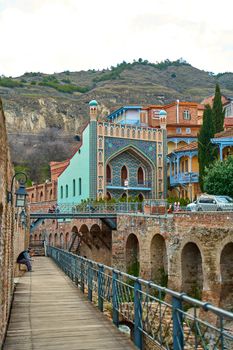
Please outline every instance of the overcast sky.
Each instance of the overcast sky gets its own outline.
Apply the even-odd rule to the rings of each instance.
[[[0,75],[17,76],[30,71],[47,73],[60,72],[66,70],[74,71],[92,69],[102,69],[121,62],[124,60],[130,62],[140,57],[154,62],[166,59],[175,60],[182,57],[194,66],[207,71],[218,72],[233,71],[233,25],[232,14],[233,6],[231,0],[224,0],[215,2],[211,0],[86,0],[0,0]]]

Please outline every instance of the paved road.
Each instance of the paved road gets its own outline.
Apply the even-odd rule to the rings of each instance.
[[[16,288],[10,322],[4,347],[4,350],[35,350],[40,349],[57,350],[61,349],[65,350],[86,350],[93,349],[97,350],[118,349],[136,349],[131,341],[113,325],[111,321],[94,307],[62,271],[48,257],[37,257],[33,263],[33,273],[26,273],[20,279]]]

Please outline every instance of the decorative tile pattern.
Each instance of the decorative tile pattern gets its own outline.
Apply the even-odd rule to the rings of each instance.
[[[156,142],[154,141],[144,141],[127,139],[119,138],[113,138],[105,137],[105,160],[106,160],[114,154],[129,146],[133,146],[143,154],[147,156],[152,162],[154,164],[156,164]]]

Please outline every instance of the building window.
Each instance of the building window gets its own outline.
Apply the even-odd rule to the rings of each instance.
[[[68,198],[68,185],[66,185],[66,198]]]
[[[129,179],[128,178],[128,172],[126,166],[123,166],[121,170],[121,185],[124,186],[125,186],[125,180]]]
[[[191,134],[191,128],[186,128],[186,134]]]
[[[63,185],[62,187],[61,185],[60,192],[61,200],[63,197]]]
[[[76,194],[76,186],[75,179],[73,179],[73,196],[77,195]]]
[[[179,126],[177,129],[176,127],[176,132],[177,134],[181,134],[182,132],[181,128]]]
[[[82,193],[82,182],[80,177],[79,179],[79,195],[83,194]]]
[[[185,110],[183,113],[183,119],[186,120],[191,120],[191,115],[189,110]]]
[[[138,184],[144,184],[144,172],[141,166],[140,168],[139,166],[137,174]]]
[[[106,173],[107,183],[111,183],[112,181],[112,177],[111,168],[108,164],[106,168]]]

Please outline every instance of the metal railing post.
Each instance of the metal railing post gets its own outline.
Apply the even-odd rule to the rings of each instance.
[[[140,349],[142,349],[142,331],[140,330],[142,321],[142,310],[140,298],[141,285],[139,281],[137,279],[134,283],[134,342],[136,346]]]
[[[100,265],[98,271],[98,307],[101,312],[103,312],[103,299],[101,294],[102,290],[102,282],[103,278],[102,273],[104,272],[104,268],[103,265]]]
[[[92,301],[92,297],[93,283],[93,273],[92,264],[90,261],[88,264],[88,300],[91,301]]]
[[[173,296],[172,299],[172,308],[173,328],[173,349],[176,350],[180,350],[184,348],[184,344],[183,325],[183,317],[180,311],[178,310],[182,310],[182,300]]]
[[[118,289],[117,287],[118,273],[116,273],[113,269],[112,276],[112,298],[113,316],[113,322],[118,328],[119,323],[119,319],[118,304]]]
[[[80,288],[83,293],[84,293],[85,289],[85,284],[84,280],[85,282],[84,269],[84,264],[82,260],[81,263],[81,273],[80,284]]]

